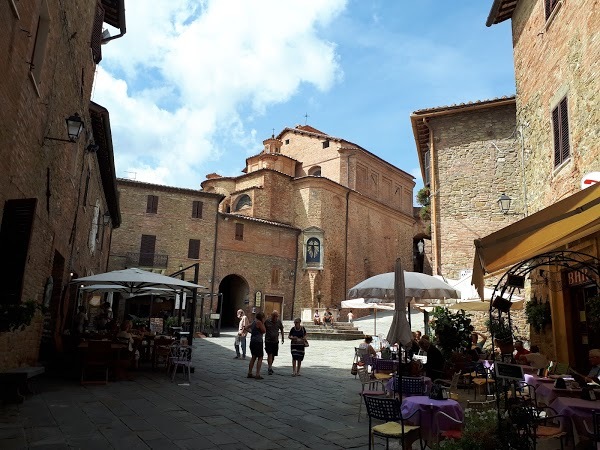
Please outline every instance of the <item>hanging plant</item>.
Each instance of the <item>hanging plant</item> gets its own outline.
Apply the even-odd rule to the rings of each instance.
[[[499,318],[495,317],[490,320],[489,318],[485,320],[485,325],[496,340],[503,343],[512,343],[513,339],[513,334],[508,320],[504,318]]]
[[[531,300],[526,303],[525,312],[527,319],[527,323],[529,324],[539,333],[544,330],[545,326],[551,323],[551,311],[549,302],[541,302],[535,296]]]
[[[600,332],[600,296],[591,297],[586,300],[586,309],[587,313],[586,315],[587,325],[589,329],[596,332]]]
[[[0,333],[5,332],[10,332],[23,329],[30,324],[37,310],[44,312],[46,308],[43,305],[31,300],[21,303],[0,304]]]

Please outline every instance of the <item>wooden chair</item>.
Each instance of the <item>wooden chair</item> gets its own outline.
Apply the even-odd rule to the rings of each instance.
[[[112,345],[111,341],[106,341],[92,340],[88,342],[88,346],[84,354],[81,373],[81,378],[80,382],[82,385],[87,384],[108,384],[109,368],[111,367],[113,355],[112,350]],[[86,376],[92,373],[104,375],[100,378],[86,379]]]
[[[173,341],[172,337],[165,336],[155,337],[154,343],[152,359],[152,367],[155,368],[164,362],[165,366],[168,364],[168,358],[170,354],[170,348]]]
[[[364,403],[362,397],[366,395],[377,396],[385,396],[386,394],[385,387],[382,381],[376,379],[372,379],[369,374],[365,367],[359,367],[357,374],[361,383],[361,392],[358,393],[361,397],[359,405],[358,416],[358,421],[360,421],[362,404]]]
[[[512,405],[508,410],[508,414],[513,428],[519,437],[529,443],[531,448],[536,449],[538,441],[554,439],[559,439],[561,450],[564,450],[564,444],[563,437],[567,441],[573,438],[572,431],[573,427],[569,417],[557,414],[556,411],[549,407],[537,407],[530,401],[521,401]],[[562,426],[561,422],[570,424],[567,426]]]
[[[389,448],[389,438],[399,439],[403,450],[409,449],[406,444],[408,443],[407,438],[414,438],[418,437],[421,450],[423,450],[424,446],[421,434],[421,427],[417,425],[411,425],[407,422],[417,414],[420,423],[420,411],[417,411],[408,417],[403,417],[401,411],[401,402],[397,399],[378,396],[368,396],[363,396],[369,420],[369,450],[374,446],[374,440],[375,436],[386,438],[386,448]],[[371,421],[374,419],[385,421],[385,423],[373,426]]]
[[[474,386],[474,399],[477,400],[477,390],[485,390],[486,399],[491,394],[489,389],[490,385],[495,383],[489,370],[482,365],[478,365],[476,369],[476,376],[472,379],[472,383]]]
[[[451,380],[439,379],[434,380],[433,383],[442,385],[448,389],[449,398],[456,400],[460,399],[459,398],[458,389],[458,385],[462,374],[461,371],[456,371],[453,375]]]

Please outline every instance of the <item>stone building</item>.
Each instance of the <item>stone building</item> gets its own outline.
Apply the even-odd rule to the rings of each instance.
[[[248,158],[241,176],[227,177],[211,174],[203,181],[201,191],[156,186],[120,180],[123,226],[114,234],[110,263],[121,264],[124,253],[140,251],[142,235],[152,235],[155,227],[162,227],[164,231],[156,231],[156,249],[169,254],[168,272],[186,262],[187,239],[199,239],[202,252],[199,283],[216,295],[204,302],[203,315],[210,311],[222,313],[222,326],[234,325],[236,309],[242,308],[248,312],[277,309],[283,312],[283,318],[289,319],[302,313],[311,314],[309,308],[335,307],[345,299],[348,288],[371,275],[392,270],[395,259],[399,256],[409,271],[413,268],[414,226],[412,195],[414,184],[413,177],[357,145],[306,126],[285,129],[278,135],[264,141],[264,150]],[[162,205],[174,205],[169,213],[173,221],[165,224],[145,211],[148,195],[158,196],[158,216]],[[197,238],[190,233],[189,216],[192,199],[204,199],[203,220],[197,223]]]
[[[509,224],[524,216],[515,212],[522,210],[520,203],[520,192],[523,181],[521,162],[521,150],[515,129],[515,97],[510,97],[464,104],[423,109],[411,113],[411,121],[425,187],[430,194],[431,238],[431,263],[433,274],[457,280],[472,268],[475,240]],[[502,212],[497,202],[500,196],[507,191],[513,198],[513,210],[508,214]]]
[[[0,7],[0,95],[3,100],[0,113],[0,204],[2,219],[0,230],[0,278],[3,288],[0,311],[14,310],[15,306],[30,300],[48,307],[45,317],[37,314],[30,325],[21,331],[8,332],[0,329],[0,370],[37,363],[38,359],[49,360],[54,351],[63,347],[62,333],[70,328],[77,304],[76,287],[69,284],[72,278],[106,270],[112,229],[119,226],[120,220],[108,110],[89,101],[96,65],[100,62],[103,26],[108,24],[125,31],[123,1],[105,0],[97,2],[59,2],[54,0],[31,2],[7,1]]]
[[[120,228],[113,233],[108,271],[118,270],[130,267],[137,267],[165,275],[169,275],[184,269],[185,280],[192,281],[195,275],[193,265],[198,263],[198,283],[207,287],[214,276],[215,253],[217,233],[216,215],[218,206],[223,196],[197,190],[152,184],[123,179],[117,179],[122,221]],[[128,305],[115,295],[113,308],[120,318],[128,313],[143,317],[149,317],[151,307],[154,315],[164,309],[172,310],[173,301],[163,304],[157,303],[150,307],[149,297]]]
[[[533,297],[550,304],[552,325],[533,337],[548,355],[585,371],[587,364],[587,349],[600,347],[600,330],[591,326],[594,318],[589,314],[590,306],[599,295],[600,240],[600,150],[598,143],[600,128],[600,82],[598,78],[600,11],[595,0],[570,1],[494,0],[487,22],[488,26],[511,19],[515,65],[517,125],[524,150],[524,207],[527,217],[476,242],[477,253],[474,268],[474,280],[482,287],[484,274],[502,271],[526,277]]]

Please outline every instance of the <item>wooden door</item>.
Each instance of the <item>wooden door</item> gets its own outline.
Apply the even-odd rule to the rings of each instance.
[[[282,309],[283,297],[279,296],[274,296],[266,295],[264,301],[263,309],[262,309],[266,316],[270,316],[273,310],[277,310],[280,314],[280,320],[282,316]]]

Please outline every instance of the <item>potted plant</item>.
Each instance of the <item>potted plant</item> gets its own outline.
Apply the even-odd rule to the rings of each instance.
[[[545,326],[551,323],[551,315],[550,304],[547,302],[540,302],[535,296],[529,301],[528,301],[525,307],[525,312],[528,324],[530,324],[538,334],[539,333],[544,330]]]
[[[5,332],[10,332],[18,330],[22,330],[27,326],[29,326],[37,310],[44,312],[46,307],[32,300],[29,300],[21,303],[0,303],[0,333]]]
[[[482,411],[467,408],[464,412],[465,417],[463,430],[459,439],[449,440],[442,441],[438,448],[445,450],[495,450],[503,446],[499,434],[497,410],[494,408]]]
[[[432,313],[433,318],[431,325],[442,353],[447,358],[451,358],[453,352],[461,352],[469,348],[471,343],[471,335],[473,331],[473,327],[471,324],[471,319],[461,310],[454,313],[443,307],[435,307]]]
[[[486,320],[485,324],[494,338],[494,343],[500,350],[500,354],[512,354],[514,350],[513,337],[512,331],[508,320],[502,317],[495,317]]]

